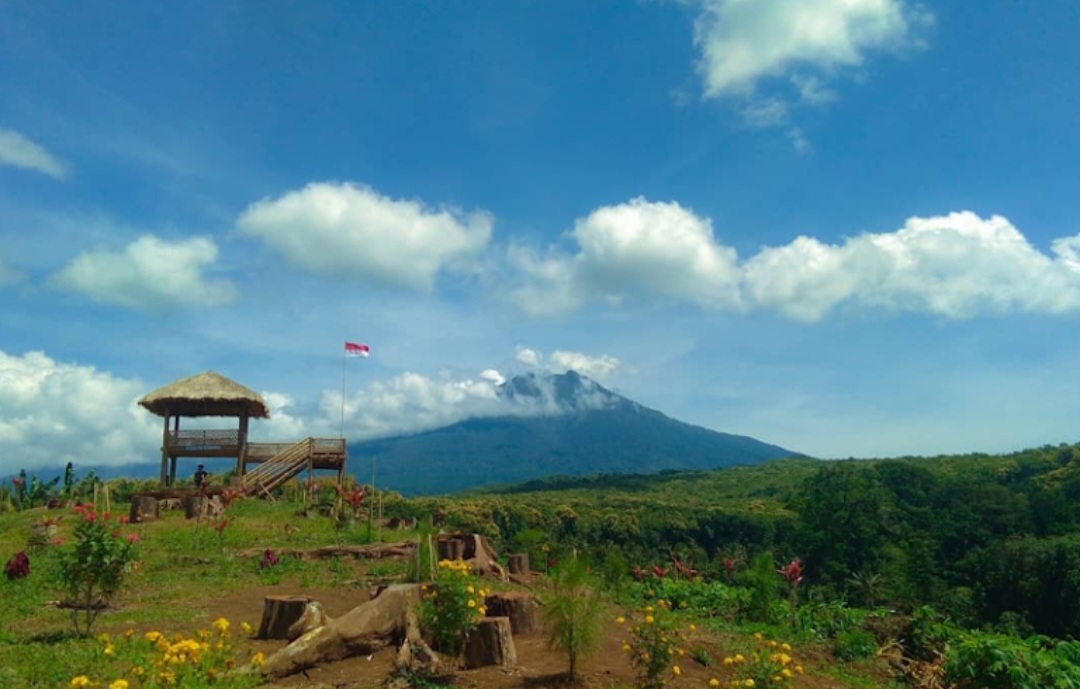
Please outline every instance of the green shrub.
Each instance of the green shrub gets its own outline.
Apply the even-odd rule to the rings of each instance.
[[[946,653],[945,679],[964,689],[1080,689],[1080,641],[1059,641],[1040,636],[1022,639],[1005,635],[976,632],[967,632],[959,635]]]
[[[486,591],[478,587],[470,572],[469,565],[462,561],[441,560],[438,565],[435,583],[420,587],[425,594],[420,607],[420,621],[422,629],[430,638],[435,649],[443,653],[456,656],[462,652],[468,635],[486,614],[485,601]]]
[[[72,607],[71,618],[77,634],[88,635],[99,614],[108,604],[121,587],[127,570],[134,557],[135,534],[121,535],[114,524],[104,516],[98,515],[92,504],[75,508],[80,517],[74,532],[74,545],[60,552],[60,580],[68,602]]]
[[[877,645],[873,634],[868,631],[860,629],[851,629],[839,632],[836,636],[833,647],[834,654],[837,659],[845,662],[872,657],[877,652]]]

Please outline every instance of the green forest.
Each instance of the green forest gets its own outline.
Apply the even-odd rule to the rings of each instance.
[[[674,558],[715,579],[748,566],[759,552],[770,552],[778,563],[798,558],[804,562],[807,600],[842,600],[865,607],[888,606],[907,612],[928,604],[962,626],[1059,637],[1080,636],[1080,446],[1061,445],[998,456],[976,454],[919,459],[823,461],[800,459],[713,471],[556,478],[462,496],[391,501],[387,508],[408,517],[437,513],[454,526],[481,532],[503,547],[530,551],[534,560],[543,560],[542,545],[556,552],[576,549],[601,559],[613,548],[632,566],[669,565]]]

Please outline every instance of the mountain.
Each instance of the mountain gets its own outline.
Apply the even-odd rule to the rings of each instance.
[[[422,433],[349,444],[350,468],[361,480],[365,480],[365,467],[375,457],[378,484],[407,495],[449,493],[486,485],[511,483],[555,475],[583,475],[603,473],[653,473],[670,469],[707,469],[738,465],[751,465],[798,453],[748,437],[722,433],[680,422],[615,393],[574,371],[559,375],[528,374],[512,378],[500,386],[499,395],[509,413],[499,416],[471,419]]]

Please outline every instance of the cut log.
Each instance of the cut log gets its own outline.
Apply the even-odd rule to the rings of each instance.
[[[529,558],[527,553],[513,553],[508,556],[508,567],[510,574],[528,574],[530,570],[529,565]]]
[[[469,564],[473,572],[479,575],[496,577],[502,581],[508,581],[507,572],[498,564],[496,553],[484,537],[478,534],[445,534],[438,536],[437,550],[441,559],[462,560]],[[458,553],[460,547],[461,557],[448,557]]]
[[[285,647],[269,656],[259,671],[266,677],[284,677],[320,664],[358,655],[368,655],[406,638],[409,617],[420,600],[419,584],[402,584],[389,587],[373,600],[366,602],[340,617],[328,619],[325,624],[308,632]]]
[[[516,651],[512,636],[510,620],[506,617],[486,617],[479,622],[476,629],[469,635],[465,648],[464,658],[466,669],[491,666],[511,667],[517,664]]]
[[[311,599],[303,596],[265,596],[262,620],[256,638],[261,639],[272,639],[291,640],[298,637],[290,637],[289,633],[292,626],[300,620],[306,611]]]
[[[131,504],[129,516],[130,523],[143,523],[157,520],[160,516],[160,505],[158,500],[154,497],[146,495],[133,495],[131,499]]]
[[[531,594],[520,592],[502,592],[489,594],[485,599],[485,604],[489,617],[506,617],[510,619],[511,630],[514,635],[530,633],[540,628],[537,621],[538,602]]]

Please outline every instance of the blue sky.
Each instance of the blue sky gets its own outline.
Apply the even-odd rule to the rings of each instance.
[[[346,428],[353,439],[420,430],[471,416],[506,412],[492,392],[500,378],[526,371],[576,369],[646,405],[712,429],[747,434],[822,458],[1004,450],[1078,440],[1080,349],[1080,6],[1070,1],[917,4],[904,0],[688,0],[681,2],[259,3],[195,2],[178,5],[0,2],[0,472],[68,461],[101,464],[154,460],[158,421],[132,404],[141,394],[177,378],[212,368],[265,394],[275,414],[254,431],[266,439],[338,432],[343,341],[367,342],[374,354],[348,363]]]

